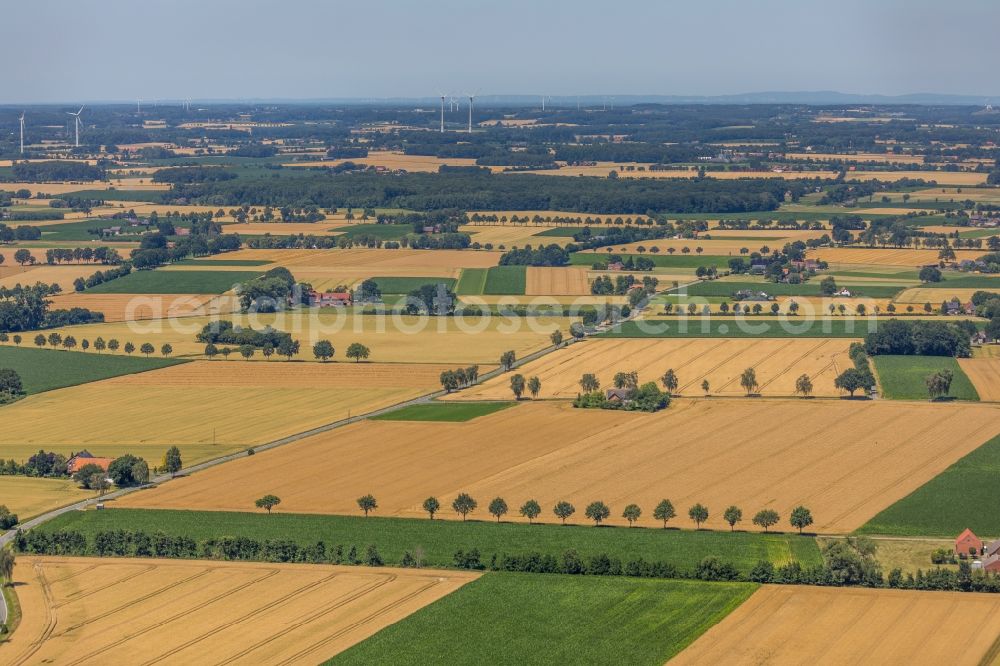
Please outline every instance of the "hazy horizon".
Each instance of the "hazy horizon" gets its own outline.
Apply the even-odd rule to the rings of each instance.
[[[791,0],[761,0],[755,3],[716,0],[690,5],[644,2],[601,4],[589,0],[536,2],[511,0],[501,5],[439,0],[416,4],[390,0],[361,3],[288,1],[277,7],[262,0],[170,0],[154,4],[114,0],[39,0],[5,8],[8,53],[18,54],[15,64],[0,71],[0,104],[132,101],[136,99],[287,100],[430,98],[441,92],[479,91],[483,95],[655,95],[710,96],[768,92],[836,91],[856,95],[934,94],[997,97],[1000,89],[992,69],[1000,57],[1000,44],[991,33],[1000,22],[1000,4],[983,0],[960,0],[944,12],[931,0],[887,0],[876,5],[858,0],[813,6]]]

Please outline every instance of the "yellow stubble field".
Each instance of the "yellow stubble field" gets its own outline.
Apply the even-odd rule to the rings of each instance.
[[[848,171],[846,175],[846,181],[860,181],[879,180],[884,182],[906,179],[921,179],[927,181],[935,181],[941,185],[972,186],[985,184],[989,174],[985,172],[912,171],[894,170],[892,171]]]
[[[822,248],[814,250],[808,250],[807,255],[812,258],[826,261],[831,264],[853,264],[907,266],[914,267],[926,265],[937,264],[939,251],[934,249],[866,248]],[[955,254],[958,261],[966,259],[973,260],[985,254],[985,250],[956,250]]]
[[[53,309],[80,307],[104,313],[106,323],[158,319],[166,317],[208,316],[230,314],[238,309],[238,299],[231,295],[153,294],[126,294],[71,292],[50,297]]]
[[[471,158],[440,158],[432,156],[412,155],[390,151],[369,151],[368,157],[307,161],[286,163],[286,167],[314,168],[319,167],[333,167],[346,162],[368,166],[378,166],[393,170],[402,169],[411,172],[437,172],[441,166],[476,166],[476,160]],[[493,167],[494,171],[502,170],[502,167]]]
[[[986,401],[1000,402],[1000,355],[987,356],[982,354],[980,357],[958,359],[959,365],[972,382],[981,400]],[[992,346],[991,352],[995,350],[997,346]]]
[[[1000,295],[1000,278],[997,278],[993,289],[979,288],[950,288],[946,286],[937,288],[918,288],[907,289],[896,296],[895,300],[899,303],[921,304],[929,302],[937,308],[944,301],[949,301],[953,298],[958,298],[963,304],[969,302],[974,294],[978,291],[994,291]]]
[[[264,487],[283,499],[280,510],[292,513],[357,514],[356,497],[372,492],[379,501],[378,515],[426,517],[420,504],[433,495],[447,508],[459,492],[469,492],[481,505],[472,518],[486,518],[485,503],[500,495],[514,508],[533,497],[545,508],[540,519],[556,523],[550,507],[566,499],[578,508],[572,522],[587,523],[582,511],[590,501],[601,500],[610,505],[612,524],[624,524],[620,514],[626,504],[636,502],[645,512],[639,524],[653,526],[652,509],[664,496],[673,502],[681,516],[697,501],[710,508],[709,528],[728,529],[721,516],[724,507],[734,503],[751,515],[763,507],[778,510],[785,525],[791,508],[801,504],[810,507],[818,533],[851,532],[897,499],[905,496],[1000,431],[1000,408],[990,405],[719,398],[675,401],[667,410],[653,414],[574,409],[566,402],[541,401],[524,404],[464,423],[367,421],[206,470],[115,501],[123,507],[248,511]],[[302,466],[301,460],[336,459],[337,465]],[[458,518],[451,510],[443,510],[440,518]],[[693,527],[685,517],[677,519],[677,526]]]
[[[554,227],[546,227],[531,225],[461,225],[458,231],[470,234],[472,242],[477,242],[481,244],[491,243],[495,246],[503,245],[508,248],[529,245],[535,246],[556,244],[562,246],[573,242],[572,236],[538,236],[538,234]]]
[[[17,284],[28,285],[33,285],[37,282],[48,284],[58,284],[64,292],[73,290],[73,282],[80,277],[86,277],[102,268],[98,266],[80,265],[71,265],[53,266],[43,263],[32,265],[20,266],[15,263],[6,261],[0,268],[0,287],[12,288]],[[32,254],[40,261],[44,261],[44,249],[40,250],[32,250]]]
[[[0,419],[0,458],[22,461],[41,448],[65,454],[87,448],[96,456],[113,457],[130,452],[158,465],[167,446],[179,445],[186,465],[394,404],[440,389],[439,373],[450,366],[361,363],[291,363],[276,361],[252,363],[216,360],[199,361],[37,394],[4,407]]]
[[[21,522],[57,507],[68,505],[93,496],[94,492],[80,489],[77,483],[68,479],[38,478],[2,475],[0,479],[0,504],[6,505],[13,513],[17,514]]]
[[[680,380],[679,394],[702,395],[701,381],[708,379],[712,395],[737,396],[745,393],[739,382],[740,374],[748,367],[754,367],[760,387],[759,392],[766,396],[794,396],[796,378],[805,373],[811,378],[816,396],[837,396],[842,393],[833,386],[834,377],[852,364],[847,355],[850,339],[671,338],[667,339],[592,339],[570,345],[519,368],[518,372],[526,377],[538,376],[542,384],[539,398],[574,398],[580,391],[579,380],[584,373],[596,374],[603,388],[612,388],[614,373],[638,370],[641,382],[658,382],[667,369],[673,369]],[[482,400],[511,399],[509,376],[503,375],[451,396],[455,400]]]
[[[480,576],[471,572],[322,565],[280,564],[145,559],[32,557],[19,557],[14,576],[24,618],[9,644],[2,646],[5,663],[12,665],[53,663],[105,664],[110,653],[126,655],[128,663],[318,664]]]
[[[581,296],[590,295],[590,283],[587,269],[571,267],[528,267],[526,273],[526,284],[525,295],[530,296],[566,295],[571,296]]]
[[[173,318],[113,322],[66,327],[43,331],[47,335],[54,331],[64,336],[72,335],[79,341],[85,338],[92,342],[98,335],[106,340],[117,339],[122,345],[129,340],[138,348],[145,342],[153,343],[157,354],[164,343],[172,344],[173,356],[202,357],[206,345],[195,338],[206,324],[220,320],[259,330],[267,326],[290,333],[301,344],[296,360],[313,361],[312,345],[318,340],[329,340],[336,349],[335,360],[342,360],[347,347],[354,342],[364,343],[371,351],[370,361],[398,363],[496,364],[501,352],[513,349],[519,358],[548,345],[549,335],[558,328],[567,331],[570,321],[564,317],[536,317],[528,318],[493,316],[486,318],[435,317],[399,314],[381,316],[353,314],[341,309],[323,310],[311,309],[268,314],[237,313],[214,316],[188,316]],[[137,295],[135,300],[152,308],[159,302],[145,295]],[[35,331],[22,334],[27,341],[34,337]],[[258,350],[254,358],[262,359]]]
[[[949,664],[973,666],[993,661],[983,661],[1000,632],[1000,599],[996,594],[878,589],[767,585],[674,658],[670,664],[687,665],[721,663],[744,666],[766,664],[778,666],[811,663],[834,664]]]

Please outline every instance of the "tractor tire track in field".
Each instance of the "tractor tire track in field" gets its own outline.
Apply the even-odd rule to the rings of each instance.
[[[69,664],[73,666],[79,664],[110,649],[123,644],[136,637],[140,636],[204,608],[233,594],[279,574],[280,569],[267,569],[265,575],[259,577],[233,588],[226,589],[221,593],[192,607],[183,609],[179,612],[163,620],[127,635],[109,644],[103,645],[91,652],[79,657]],[[138,604],[141,600],[136,599],[120,607],[116,611],[124,610]],[[206,573],[219,571],[223,569],[217,567],[205,569]]]
[[[45,609],[45,624],[42,632],[36,639],[26,646],[25,650],[12,662],[12,666],[19,666],[24,663],[37,652],[52,635],[56,629],[58,618],[55,612],[55,601],[50,584],[45,575],[42,563],[35,563],[34,568],[43,594]]]
[[[289,592],[233,620],[224,623],[200,635],[172,648],[166,652],[144,662],[143,666],[157,663],[183,650],[223,631],[261,614],[337,577],[341,572],[335,572],[323,578],[312,581]],[[395,580],[395,575],[390,577]]]
[[[768,380],[759,386],[758,391],[762,393],[765,388],[784,375],[793,369],[794,366],[830,342],[827,340],[822,340],[817,344],[810,348],[796,358]]]
[[[156,569],[155,565],[145,565],[137,571],[130,573],[115,581],[100,585],[95,589],[89,590],[81,590],[73,594],[67,595],[62,602],[58,603],[55,607],[57,609],[94,594],[118,585]]]
[[[331,635],[326,637],[278,663],[281,665],[290,664],[303,657],[317,650],[324,645],[368,623],[393,610],[440,584],[440,581],[432,581],[399,599],[393,601],[345,627]],[[311,618],[315,619],[318,615]]]

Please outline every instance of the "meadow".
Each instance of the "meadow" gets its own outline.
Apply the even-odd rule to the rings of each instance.
[[[762,655],[767,655],[768,663],[782,664],[789,663],[944,663],[976,666],[986,659],[1000,630],[1000,597],[994,594],[854,588],[850,589],[800,586],[763,586],[741,606],[704,634],[672,662],[681,666],[712,663],[758,664]]]
[[[258,277],[262,273],[245,271],[175,270],[162,270],[152,270],[134,271],[126,276],[109,281],[88,289],[86,293],[103,294],[219,294],[231,290],[235,285]]]
[[[450,403],[433,402],[424,404],[411,405],[379,415],[372,417],[372,420],[403,421],[426,421],[463,422],[516,406],[516,402],[484,402]]]
[[[336,665],[385,663],[421,665],[431,663],[541,664],[545,663],[658,665],[671,658],[747,599],[757,589],[754,584],[614,579],[582,580],[578,577],[549,575],[490,573],[347,651],[327,663]]]
[[[438,600],[478,577],[469,572],[399,569],[377,569],[323,565],[263,564],[173,560],[34,557],[19,557],[15,578],[24,619],[4,649],[9,665],[63,661],[70,655],[79,663],[103,663],[111,650],[124,651],[133,662],[315,664],[357,643],[424,606]]]
[[[270,516],[251,507],[246,512],[122,509],[120,501],[108,502],[108,510],[67,513],[38,528],[44,531],[75,530],[91,538],[98,532],[113,529],[139,530],[151,533],[160,530],[169,535],[186,536],[199,542],[225,535],[277,540],[288,539],[306,547],[321,539],[330,548],[375,544],[388,563],[399,563],[405,551],[422,551],[426,566],[453,567],[455,551],[478,549],[487,563],[493,554],[534,552],[560,557],[570,548],[584,557],[606,554],[626,561],[638,558],[669,563],[683,571],[692,571],[706,555],[713,554],[746,573],[761,559],[780,565],[795,561],[806,567],[822,563],[815,538],[794,534],[665,529],[656,527],[638,528],[539,524],[529,525],[518,517],[498,523],[491,519],[462,521],[401,518],[354,515],[348,516],[283,513],[280,504]]]
[[[577,252],[570,255],[570,264],[577,266],[590,266],[596,263],[606,262],[609,254],[616,254],[626,261],[630,256],[634,260],[640,257],[652,260],[656,268],[689,268],[694,269],[701,266],[716,266],[721,270],[728,269],[728,262],[731,256],[723,256],[688,254],[671,255],[657,254],[622,254],[616,251],[609,253],[606,248],[603,252]]]
[[[489,268],[482,294],[489,295],[525,295],[527,266],[514,266],[497,266]]]
[[[68,479],[38,478],[2,475],[0,479],[0,504],[6,505],[12,513],[17,514],[21,523],[32,517],[58,507],[68,505],[93,496],[95,492],[81,489],[77,483]]]
[[[927,377],[940,370],[950,370],[953,374],[953,379],[948,397],[952,399],[978,401],[980,396],[957,360],[951,357],[902,355],[878,355],[872,357],[882,391],[886,398],[901,400],[927,400],[929,396],[925,381]]]
[[[745,290],[757,292],[763,291],[772,296],[821,296],[819,278],[811,281],[799,284],[777,283],[762,281],[736,281],[722,280],[702,281],[685,287],[684,291],[691,296],[722,296],[731,297],[735,292]],[[849,288],[852,294],[869,298],[890,298],[900,291],[902,287],[894,286],[860,284]],[[770,304],[763,303],[765,308]]]
[[[357,515],[356,498],[371,492],[379,499],[378,516],[426,517],[421,503],[432,494],[447,508],[461,491],[479,500],[479,508],[471,518],[489,518],[485,508],[492,497],[501,496],[514,508],[533,497],[544,509],[538,521],[559,522],[549,508],[565,499],[578,509],[568,522],[588,525],[582,509],[597,499],[610,506],[609,524],[628,524],[620,514],[627,503],[636,503],[645,511],[637,525],[657,526],[652,510],[663,497],[671,500],[679,513],[672,525],[695,527],[686,510],[697,502],[709,507],[710,517],[702,526],[728,530],[721,511],[732,503],[743,509],[748,530],[750,517],[761,508],[774,508],[781,516],[780,529],[788,529],[788,512],[801,503],[811,509],[818,533],[842,533],[856,529],[881,510],[911,492],[1000,431],[999,408],[983,404],[906,404],[887,401],[851,401],[714,398],[676,401],[666,410],[654,414],[575,409],[565,402],[538,401],[459,424],[368,420],[219,466],[119,500],[120,507],[246,511],[264,491],[283,497],[282,512]],[[333,456],[337,466],[303,466],[300,461]],[[459,515],[445,507],[439,518],[460,519]]]
[[[25,392],[29,395],[106,379],[122,375],[139,373],[169,367],[185,361],[174,359],[136,357],[22,347],[9,344],[0,346],[0,367],[13,369],[20,375]]]

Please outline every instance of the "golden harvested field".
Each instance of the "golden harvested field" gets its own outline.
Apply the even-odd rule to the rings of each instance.
[[[895,300],[900,303],[922,304],[928,301],[937,308],[944,301],[957,298],[963,303],[969,302],[972,296],[978,291],[993,291],[1000,292],[1000,279],[996,279],[995,289],[951,288],[917,288],[907,289],[896,296]]]
[[[993,188],[978,188],[935,187],[927,189],[911,192],[911,201],[960,201],[971,200],[975,202],[994,203],[1000,202],[1000,192]]]
[[[296,162],[285,163],[285,167],[332,167],[347,162],[369,166],[380,166],[392,170],[401,169],[411,172],[437,172],[442,165],[456,166],[476,166],[476,160],[471,158],[440,158],[432,156],[410,155],[389,151],[370,151],[367,157]],[[500,171],[503,167],[492,167],[493,171]]]
[[[97,456],[114,457],[129,452],[158,464],[166,448],[173,444],[180,446],[186,465],[313,428],[331,422],[395,404],[439,389],[439,376],[446,366],[389,364],[253,362],[215,360],[194,362],[37,394],[2,408],[3,426],[0,430],[0,457],[22,461],[42,447],[66,454],[86,447]]]
[[[320,565],[247,563],[147,559],[31,557],[19,557],[14,574],[23,615],[21,626],[3,651],[9,665],[54,663],[106,664],[110,653],[125,655],[128,663],[316,664],[342,651],[480,576],[470,572]]]
[[[660,377],[671,367],[677,373],[680,384],[678,392],[684,395],[702,395],[701,383],[707,378],[712,395],[734,396],[745,395],[738,378],[745,368],[754,366],[760,386],[759,392],[766,396],[794,396],[795,381],[802,373],[811,376],[816,396],[837,396],[842,393],[833,387],[833,378],[852,364],[846,353],[851,339],[672,338],[668,339],[593,339],[573,344],[521,367],[518,371],[526,377],[538,376],[542,383],[540,398],[574,398],[580,391],[579,380],[584,373],[595,373],[604,388],[611,388],[615,372],[638,370],[641,382],[659,382]],[[509,375],[501,375],[482,384],[451,395],[456,400],[482,400],[511,399]]]
[[[981,400],[986,401],[1000,402],[1000,355],[991,357],[985,357],[962,359],[958,359],[959,365],[973,383]]]
[[[238,233],[242,235],[259,235],[270,234],[274,236],[285,236],[302,234],[316,236],[333,236],[343,232],[343,225],[330,221],[321,221],[314,223],[268,222],[228,223],[224,228],[225,233]]]
[[[71,504],[93,496],[93,492],[80,489],[77,483],[68,479],[33,478],[29,477],[2,475],[0,479],[0,504],[6,505],[13,513],[17,514],[21,522],[52,509]]]
[[[670,662],[679,666],[720,663],[735,665],[852,664],[947,664],[977,666],[987,654],[1000,633],[1000,598],[995,594],[798,586],[767,586],[763,587],[718,624],[711,628]]]
[[[818,238],[830,232],[824,229],[816,230],[794,230],[780,229],[750,230],[738,230],[714,228],[707,233],[713,240],[722,240],[732,237],[744,238],[760,236],[758,240],[751,240],[746,242],[764,242],[772,245],[778,242],[774,237],[780,237],[781,243]]]
[[[502,253],[498,251],[383,249],[353,248],[347,249],[313,250],[281,250],[247,249],[225,254],[224,258],[232,260],[264,260],[288,267],[297,275],[296,268],[361,268],[374,274],[385,268],[415,268],[438,269],[481,268],[496,266]]]
[[[447,508],[460,491],[479,499],[480,509],[473,517],[486,518],[485,503],[499,494],[514,508],[533,497],[545,508],[541,519],[554,522],[550,507],[562,499],[578,508],[574,522],[586,523],[582,508],[598,498],[610,505],[613,524],[624,524],[620,514],[626,503],[635,502],[645,510],[640,525],[655,526],[651,510],[662,497],[669,497],[683,517],[685,508],[699,501],[710,508],[709,528],[729,529],[720,516],[724,507],[736,503],[750,516],[764,506],[778,510],[785,526],[790,510],[801,503],[811,508],[818,533],[851,532],[890,504],[911,492],[1000,431],[1000,407],[982,404],[940,404],[877,401],[712,399],[678,400],[665,411],[654,414],[575,409],[565,402],[532,402],[463,423],[367,421],[219,466],[116,501],[117,505],[134,507],[250,511],[264,487],[282,498],[281,512],[358,514],[355,498],[370,492],[378,498],[380,515],[426,517],[420,504],[432,494]],[[301,460],[336,460],[336,465],[303,466]],[[692,528],[690,521],[678,518],[676,525]],[[458,517],[448,509],[441,517]]]
[[[85,190],[107,190],[114,186],[112,182],[98,181],[75,181],[71,182],[47,183],[4,183],[2,188],[8,191],[16,191],[22,189],[27,189],[34,194],[40,193],[56,195]]]
[[[846,181],[860,181],[879,180],[884,182],[906,179],[922,179],[926,181],[935,181],[942,185],[948,185],[967,186],[984,184],[989,174],[985,172],[959,172],[937,171],[895,171],[848,171],[846,175]]]
[[[84,265],[73,265],[51,266],[43,263],[21,267],[15,263],[11,265],[6,262],[0,268],[0,286],[10,288],[19,283],[23,285],[32,285],[39,281],[48,284],[58,284],[64,292],[73,290],[73,281],[79,277],[85,277],[101,269],[100,267]],[[32,250],[32,254],[39,260],[44,261],[44,249],[40,250]]]
[[[503,245],[508,248],[516,246],[521,247],[529,244],[533,246],[555,244],[563,246],[573,242],[572,236],[539,236],[535,235],[555,227],[528,225],[463,225],[459,227],[459,232],[470,233],[472,242],[477,242],[483,245],[490,242],[495,246]]]
[[[862,153],[844,154],[804,152],[806,153],[786,153],[785,158],[792,160],[806,160],[825,161],[836,160],[856,162],[885,163],[923,164],[925,158],[921,155],[912,155],[889,153]]]
[[[907,266],[914,267],[939,263],[938,250],[930,249],[868,248],[823,248],[807,251],[807,257],[824,260],[831,264],[857,264]],[[985,250],[955,250],[956,260],[975,259],[985,254]]]
[[[133,294],[94,294],[71,292],[50,297],[54,309],[78,307],[86,308],[104,313],[106,323],[176,317],[228,314],[238,309],[238,302],[235,296],[225,295],[220,296],[180,294],[176,295],[160,294],[139,295]]]
[[[481,318],[428,317],[399,314],[380,316],[350,314],[345,310],[322,311],[312,309],[268,314],[237,313],[215,317],[197,316],[172,319],[91,324],[53,329],[63,335],[71,334],[78,339],[115,338],[124,344],[128,340],[138,347],[144,342],[152,342],[158,351],[163,342],[172,344],[174,356],[202,356],[205,345],[195,339],[206,324],[219,319],[259,330],[269,325],[289,333],[302,344],[297,360],[313,361],[312,346],[318,340],[330,340],[337,351],[335,360],[342,360],[349,344],[360,341],[371,349],[370,360],[375,362],[481,364],[496,364],[501,352],[513,349],[519,358],[548,345],[548,336],[557,328],[568,329],[569,321],[564,317],[510,318],[493,317]],[[23,334],[26,340],[35,337],[32,332]]]
[[[627,302],[627,296],[607,295],[586,295],[556,295],[534,296],[510,295],[480,295],[458,296],[460,302],[477,305],[500,304],[512,306],[522,304],[542,307],[549,305],[577,305],[581,306],[608,303],[622,304]]]
[[[591,295],[587,269],[568,267],[528,267],[526,273],[526,285],[525,294],[529,296],[542,295]]]

